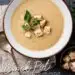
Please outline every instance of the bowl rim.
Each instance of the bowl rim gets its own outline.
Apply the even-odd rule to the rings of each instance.
[[[66,46],[70,39],[72,32],[72,18],[69,10],[63,1],[59,0],[57,1],[61,2],[62,6],[66,7],[63,9],[67,9],[66,10],[68,14],[66,14],[70,17],[68,18],[69,20],[70,22],[68,24],[70,23],[70,27],[71,27],[68,33],[69,33],[68,37],[66,37],[66,39],[64,42],[65,44],[61,47],[59,47],[58,51],[57,51],[53,53],[54,52],[50,53],[49,52],[51,51],[48,51],[49,49],[45,51],[46,50],[42,51],[38,51],[34,52],[30,51],[31,52],[28,51],[27,53],[27,49],[24,51],[17,48],[13,46],[11,42],[10,43],[10,39],[9,39],[7,34],[9,33],[7,31],[6,33],[5,26],[5,17],[9,8],[11,5],[15,0],[12,0],[9,4],[5,12],[3,19],[3,27],[5,35],[8,41],[12,48],[13,48],[22,54],[28,56],[28,57],[37,58],[46,58],[50,56],[52,56],[58,53]],[[58,48],[57,46],[56,50]],[[58,0],[54,0],[56,1]],[[69,18],[70,18],[71,19],[69,19]],[[63,36],[62,35],[62,37],[63,37]],[[40,54],[39,55],[39,53],[40,53]],[[65,39],[65,38],[64,38],[64,39]]]

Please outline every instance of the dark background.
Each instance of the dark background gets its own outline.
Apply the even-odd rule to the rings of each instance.
[[[4,5],[9,3],[11,1],[9,0],[0,0],[0,5]]]
[[[55,68],[51,70],[53,72],[57,72],[57,74],[57,75],[75,75],[75,73],[71,73],[73,72],[63,70],[60,65],[60,58],[64,50],[65,50],[70,47],[75,46],[75,0],[64,0],[64,1],[69,9],[71,13],[73,20],[73,31],[72,36],[68,44],[68,45],[62,50],[63,51],[56,55],[57,57],[57,64]],[[58,73],[59,71],[61,73],[59,74]],[[49,74],[48,74],[46,75],[51,75]],[[50,72],[51,71],[49,71],[49,72]]]
[[[60,51],[60,53],[56,55],[57,61],[56,66],[52,69],[46,72],[43,72],[39,75],[75,75],[75,73],[71,73],[73,72],[63,70],[60,65],[60,58],[62,54],[65,49],[71,47],[71,46],[75,46],[75,0],[64,0],[64,1],[69,9],[71,13],[73,20],[73,31],[72,36],[68,44],[62,51],[61,53]],[[10,0],[0,0],[0,5],[8,4]]]
[[[43,73],[42,75],[75,75],[75,73],[71,72],[72,71],[67,71],[62,69],[60,63],[60,58],[64,50],[65,50],[70,47],[75,46],[75,0],[64,0],[65,3],[69,9],[71,13],[73,21],[73,32],[70,40],[66,47],[58,54],[56,56],[57,61],[56,65],[53,69],[48,71],[47,73]]]

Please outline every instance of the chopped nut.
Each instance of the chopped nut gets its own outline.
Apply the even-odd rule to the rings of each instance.
[[[39,19],[37,20],[42,20],[43,18],[44,17],[40,15],[36,15],[33,17]]]
[[[51,30],[51,27],[49,26],[45,26],[44,29],[44,33],[46,34],[50,34]]]
[[[38,29],[34,30],[34,34],[38,37],[42,36],[43,34],[42,30],[40,28],[36,28]]]
[[[63,62],[67,62],[65,63],[70,62],[70,58],[67,54],[67,56],[65,56],[63,60],[65,61]]]
[[[65,63],[63,66],[64,69],[69,70],[69,63]]]
[[[75,60],[75,52],[71,52],[69,55],[71,59],[71,60]]]
[[[75,62],[71,62],[70,64],[70,68],[74,73],[75,71]]]
[[[40,26],[43,27],[45,26],[47,21],[46,20],[42,20],[41,22],[40,20]]]
[[[29,31],[25,33],[25,37],[30,38],[31,36],[31,31],[30,33]]]

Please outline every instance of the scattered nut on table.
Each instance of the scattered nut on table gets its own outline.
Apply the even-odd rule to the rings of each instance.
[[[70,66],[69,68],[69,63],[65,63],[64,65],[63,63],[63,68],[67,70],[69,70]]]
[[[72,70],[70,71],[75,72],[75,51],[73,51],[71,52],[65,56],[63,58],[64,63],[62,67],[67,70]]]
[[[70,53],[69,54],[69,55],[71,59],[71,60],[75,60],[75,51]]]
[[[68,55],[64,57],[63,61],[67,63],[70,62],[70,57]]]
[[[70,64],[70,68],[74,73],[75,71],[75,61],[73,62],[71,62]]]

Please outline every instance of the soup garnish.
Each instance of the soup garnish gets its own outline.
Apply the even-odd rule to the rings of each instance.
[[[24,22],[25,21],[23,26],[22,24],[22,27],[25,32],[25,37],[30,38],[33,33],[36,37],[37,37],[44,36],[42,35],[49,34],[51,30],[51,29],[50,25],[47,25],[47,21],[45,20],[43,16],[39,15],[36,15],[32,16],[30,12],[27,10],[26,11],[24,18]]]

